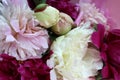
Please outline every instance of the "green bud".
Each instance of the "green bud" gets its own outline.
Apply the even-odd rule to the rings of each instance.
[[[60,13],[60,18],[58,22],[58,23],[53,26],[52,25],[52,29],[51,27],[52,31],[58,35],[63,35],[70,31],[73,25],[73,21],[71,17],[68,15],[64,13]]]

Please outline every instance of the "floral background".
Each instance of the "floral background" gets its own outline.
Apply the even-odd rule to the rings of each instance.
[[[0,80],[119,80],[120,78],[120,38],[120,30],[119,25],[120,27],[119,21],[120,17],[118,14],[119,10],[118,8],[119,4],[119,0],[100,0],[102,1],[94,0],[1,0],[0,3]]]

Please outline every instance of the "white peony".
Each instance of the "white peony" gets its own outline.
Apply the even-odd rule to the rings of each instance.
[[[53,54],[49,60],[47,61],[47,65],[51,68],[53,68],[50,73],[51,77],[51,80],[88,80],[89,78],[89,77],[97,75],[97,71],[102,68],[103,65],[98,51],[92,48],[88,48],[88,42],[92,41],[90,39],[92,32],[94,31],[91,29],[87,29],[90,25],[90,23],[85,23],[82,27],[78,27],[72,30],[67,34],[63,36],[57,38],[52,45],[51,50],[52,48]]]

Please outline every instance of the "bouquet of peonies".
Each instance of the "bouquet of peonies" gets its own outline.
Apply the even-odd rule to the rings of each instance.
[[[73,1],[67,0],[1,0],[0,5],[0,80],[119,80],[120,78],[120,29],[115,21],[112,19],[108,9],[105,8],[105,1],[103,0],[100,1],[96,0],[71,0]]]

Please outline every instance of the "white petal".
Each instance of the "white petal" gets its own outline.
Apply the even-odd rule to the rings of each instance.
[[[83,29],[82,27],[84,26],[78,27],[72,30],[67,34],[63,36],[58,37],[53,43],[51,47],[52,51],[53,51],[53,55],[51,57],[49,62],[49,59],[47,63],[49,67],[55,66],[52,68],[55,70],[57,77],[58,80],[59,80],[59,77],[63,80],[85,80],[89,79],[90,76],[94,76],[96,75],[98,70],[102,68],[102,62],[100,57],[99,52],[93,49],[88,49],[88,42],[90,42],[91,37],[90,39],[92,32],[93,34],[93,30],[92,29],[88,29],[86,28],[90,25],[88,24],[87,23]],[[52,74],[51,77],[54,77]],[[53,62],[51,62],[52,60]],[[54,62],[54,65],[53,64]],[[59,72],[59,75],[58,74]]]

